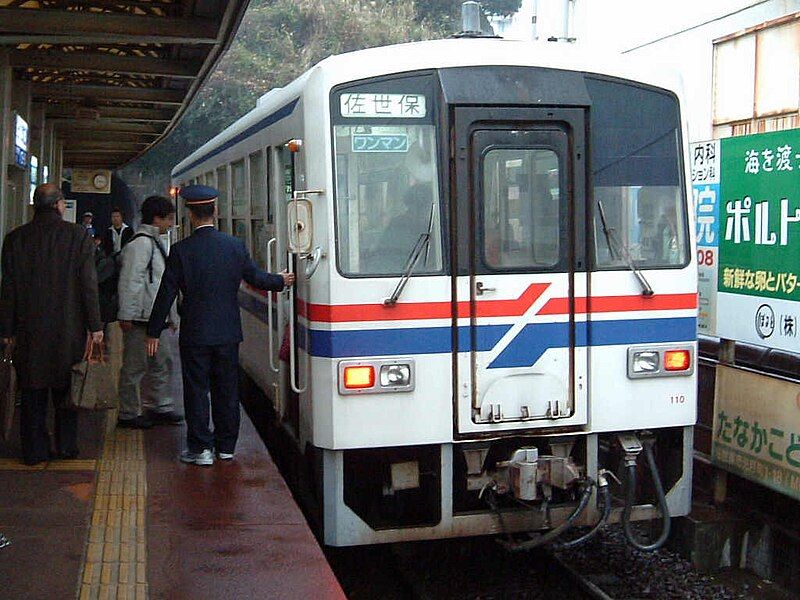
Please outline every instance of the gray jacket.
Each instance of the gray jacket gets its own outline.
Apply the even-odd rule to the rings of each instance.
[[[153,238],[163,245],[159,237],[159,229],[153,225],[141,224],[137,231],[150,237],[141,236],[131,240],[122,250],[122,266],[118,285],[119,307],[117,318],[121,321],[147,322],[149,318],[165,267],[165,261]],[[177,325],[179,321],[175,304],[172,305],[169,320],[170,324]]]

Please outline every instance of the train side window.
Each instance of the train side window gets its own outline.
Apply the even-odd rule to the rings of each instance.
[[[517,269],[521,267],[536,269],[551,268],[558,263],[560,255],[560,196],[558,156],[554,151],[546,149],[491,149],[483,156],[483,255],[487,266],[494,269]]]
[[[217,168],[217,188],[219,192],[218,202],[217,202],[219,218],[221,222],[223,219],[227,220],[229,210],[228,187],[227,164]]]
[[[264,209],[267,202],[266,183],[263,152],[259,150],[249,156],[250,167],[249,171],[250,177],[250,194],[251,214],[253,218],[259,219],[263,218],[265,211]]]
[[[231,164],[232,202],[232,212],[233,216],[245,216],[247,204],[246,192],[245,169],[244,161],[240,160]]]
[[[267,245],[270,237],[265,224],[263,220],[251,220],[251,238],[253,241],[253,250],[252,255],[255,262],[262,268],[266,268],[267,264]]]
[[[243,242],[247,246],[247,220],[238,220],[234,219],[232,222],[232,234]]]

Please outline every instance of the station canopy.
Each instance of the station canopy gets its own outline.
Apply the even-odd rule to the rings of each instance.
[[[0,0],[0,45],[8,50],[15,81],[29,82],[33,101],[45,107],[47,121],[54,124],[59,138],[64,140],[64,167],[117,168],[135,159],[172,130],[234,36],[247,5],[248,0],[64,0],[40,1]]]

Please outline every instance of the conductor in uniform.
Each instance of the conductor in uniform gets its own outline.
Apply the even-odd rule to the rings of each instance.
[[[218,190],[206,185],[191,185],[180,189],[194,230],[190,236],[172,246],[148,324],[146,344],[149,356],[154,356],[172,304],[180,292],[179,309],[182,318],[179,339],[184,391],[184,407],[187,425],[187,448],[179,456],[182,462],[198,465],[211,465],[214,461],[214,449],[220,461],[233,459],[239,430],[240,416],[238,389],[238,347],[243,338],[237,294],[242,280],[261,290],[280,291],[295,283],[295,275],[290,273],[270,274],[258,268],[249,255],[241,240],[218,231],[214,226]],[[209,430],[209,391],[214,432]]]

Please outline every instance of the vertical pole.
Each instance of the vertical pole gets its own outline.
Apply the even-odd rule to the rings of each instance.
[[[724,503],[727,497],[728,477],[728,472],[720,468],[714,468],[714,480],[713,499],[715,504],[719,505]],[[719,353],[719,365],[735,365],[735,340],[721,339]]]
[[[10,148],[7,140],[13,139],[8,128],[12,127],[10,115],[11,109],[11,84],[12,72],[8,64],[8,55],[6,50],[0,48],[0,238],[4,238],[7,227],[7,208],[9,204],[8,191],[8,165],[10,161]]]

